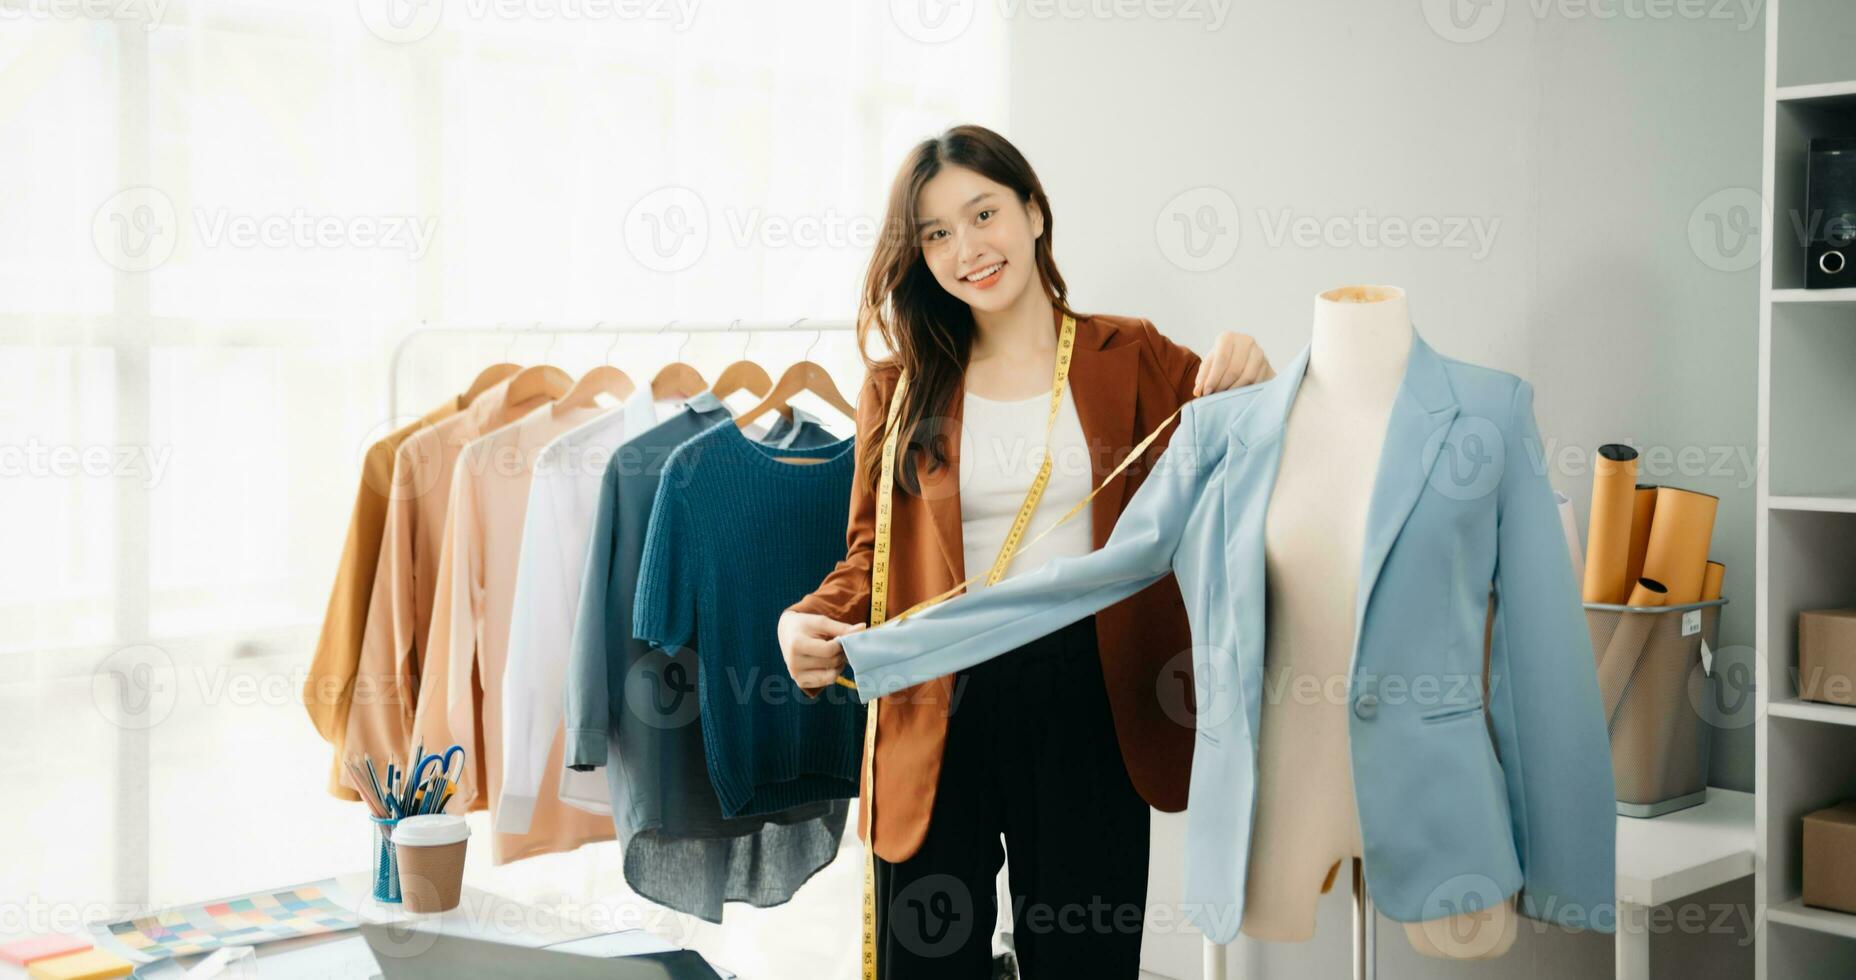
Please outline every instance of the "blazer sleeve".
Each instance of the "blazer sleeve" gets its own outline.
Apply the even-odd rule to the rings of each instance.
[[[858,401],[854,453],[855,463],[846,528],[846,554],[813,592],[787,608],[792,611],[817,614],[845,623],[863,623],[869,620],[871,577],[875,537],[876,490],[865,478],[872,455],[881,456],[883,429],[887,418],[889,393],[893,388],[895,372],[884,369],[868,371]]]
[[[305,706],[321,737],[339,747],[344,742],[347,700],[358,664],[366,613],[385,529],[387,499],[377,488],[390,484],[394,448],[385,439],[372,444],[366,452],[361,477],[322,628],[303,690]]]
[[[401,757],[408,750],[420,665],[414,660],[415,604],[413,573],[416,550],[436,546],[435,542],[414,539],[419,475],[415,472],[418,447],[415,438],[409,439],[396,451],[394,476],[372,593],[364,628],[344,743],[347,756],[369,756],[377,761]]]
[[[1610,749],[1598,691],[1593,652],[1545,464],[1533,408],[1532,386],[1522,380],[1515,389],[1505,435],[1505,466],[1497,491],[1496,615],[1490,649],[1490,713],[1504,776],[1523,879],[1521,913],[1534,919],[1611,933],[1615,898],[1615,801]]]
[[[1103,547],[1087,554],[1058,558],[994,585],[947,600],[904,619],[840,638],[862,702],[982,663],[1134,594],[1169,573],[1190,516],[1222,451],[1222,441],[1209,446],[1199,439],[1195,402],[1183,407],[1173,439],[1126,506]]]

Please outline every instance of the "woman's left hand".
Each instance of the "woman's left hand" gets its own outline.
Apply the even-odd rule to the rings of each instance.
[[[1269,380],[1276,375],[1262,349],[1251,336],[1227,330],[1217,337],[1210,353],[1201,360],[1193,391],[1194,397]]]

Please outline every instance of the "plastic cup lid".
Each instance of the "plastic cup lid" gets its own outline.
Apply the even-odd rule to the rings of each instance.
[[[447,814],[427,814],[407,817],[399,821],[392,834],[393,843],[397,845],[418,846],[433,846],[450,844],[467,839],[470,833],[469,827],[464,817]]]

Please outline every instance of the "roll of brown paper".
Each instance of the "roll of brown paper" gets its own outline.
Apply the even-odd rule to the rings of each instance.
[[[1608,725],[1614,714],[1643,651],[1645,642],[1656,620],[1655,614],[1624,613],[1599,663],[1598,676],[1602,704]],[[1668,591],[1662,583],[1647,578],[1639,579],[1626,604],[1633,607],[1658,607],[1667,604]]]
[[[1699,601],[1712,601],[1721,598],[1724,575],[1724,563],[1709,561],[1705,569],[1701,594]]]
[[[1658,488],[1648,548],[1645,559],[1643,576],[1662,582],[1668,589],[1666,605],[1679,605],[1700,601],[1718,499],[1710,495],[1667,486]]]
[[[1650,529],[1652,525],[1657,488],[1653,485],[1637,484],[1633,492],[1633,506],[1629,549],[1626,570],[1626,581],[1635,582],[1643,576],[1643,566],[1648,544]]]
[[[1620,444],[1607,444],[1600,447],[1596,455],[1583,587],[1583,601],[1602,603],[1623,603],[1628,596],[1630,579],[1626,577],[1629,554],[1637,454],[1631,447]]]

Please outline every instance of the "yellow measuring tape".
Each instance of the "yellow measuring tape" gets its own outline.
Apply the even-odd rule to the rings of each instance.
[[[1019,543],[1048,484],[1052,468],[1050,441],[1061,404],[1074,347],[1075,321],[1066,313],[1060,331],[1044,447],[1040,467],[994,562],[985,577],[989,586],[1001,581],[1013,558],[1080,513],[1108,483],[1140,456],[1179,414],[1179,408],[1160,423],[1101,482],[1055,522],[1030,540]],[[874,628],[886,622],[895,457],[897,449],[899,413],[907,392],[907,373],[900,374],[888,410],[877,494],[869,627]],[[876,909],[874,847],[874,760],[880,698],[869,701],[863,751],[863,782],[868,788],[861,816],[865,846],[862,963],[862,980],[876,979]],[[894,618],[899,621],[918,611],[948,598],[979,579],[976,575],[903,611]],[[834,683],[855,689],[856,684],[841,676]]]

